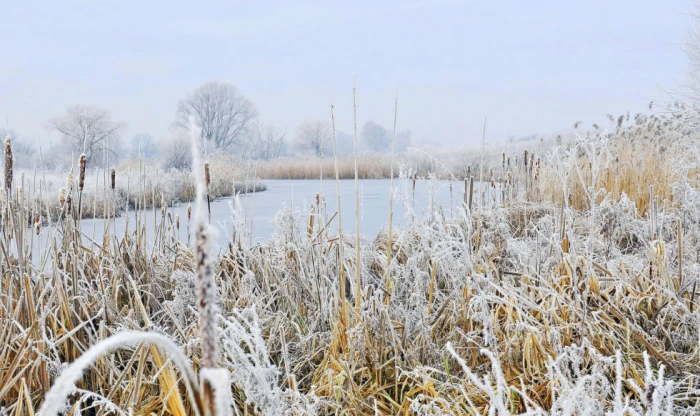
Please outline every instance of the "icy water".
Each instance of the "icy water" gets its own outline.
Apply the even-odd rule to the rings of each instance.
[[[337,211],[336,181],[330,179],[324,180],[264,180],[268,190],[259,193],[240,195],[240,210],[245,212],[247,232],[252,229],[253,242],[262,242],[283,231],[276,229],[275,217],[282,209],[293,209],[299,224],[304,230],[317,194],[325,198],[324,225]],[[464,181],[417,180],[414,193],[412,180],[396,179],[394,183],[395,192],[393,222],[395,227],[405,226],[412,216],[425,216],[430,210],[442,210],[447,217],[459,208],[464,196]],[[389,201],[390,180],[359,180],[360,210],[360,231],[365,238],[372,238],[387,225]],[[231,235],[233,222],[231,197],[211,201],[211,223],[216,231],[216,240],[220,247],[225,247]],[[355,180],[342,180],[339,182],[343,228],[349,234],[355,234]],[[82,229],[86,239],[101,242],[105,219],[87,219],[82,222]],[[177,213],[180,218],[180,240],[188,242],[186,213],[188,204],[184,203],[167,209],[174,219]],[[161,211],[146,210],[146,235],[151,243],[155,232],[155,224],[160,223]],[[126,224],[126,214],[110,221],[113,235],[123,235]],[[54,234],[52,226],[42,230],[43,241]],[[129,214],[129,229],[133,230],[135,223],[135,214],[132,210]],[[338,221],[336,216],[329,225],[333,233],[337,231]],[[478,186],[475,182],[474,197],[475,202]]]

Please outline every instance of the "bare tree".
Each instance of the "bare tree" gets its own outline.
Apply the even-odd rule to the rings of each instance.
[[[377,123],[372,121],[368,121],[364,125],[361,132],[361,138],[364,145],[367,149],[377,153],[384,153],[391,150],[391,141],[392,137],[389,131]]]
[[[248,132],[248,150],[245,156],[252,159],[270,160],[281,156],[285,148],[285,141],[286,131],[278,128],[270,124],[266,124],[256,119],[249,127]]]
[[[189,129],[191,119],[201,131],[201,137],[204,143],[213,146],[217,149],[228,150],[238,150],[233,148],[242,143],[246,133],[246,127],[257,116],[257,111],[253,103],[241,94],[236,87],[230,84],[215,82],[209,82],[198,88],[185,99],[179,102],[176,114],[175,126],[185,129]]]
[[[138,133],[131,138],[128,151],[130,157],[137,157],[140,155],[147,159],[151,159],[158,156],[158,146],[153,137],[147,133]]]
[[[191,168],[192,160],[192,148],[189,137],[186,135],[180,135],[174,137],[170,140],[162,145],[162,149],[161,151],[163,167],[167,169],[173,168],[178,169],[187,169]]]
[[[113,157],[118,155],[117,150],[120,144],[120,134],[126,124],[112,121],[109,112],[95,106],[76,105],[68,108],[63,116],[49,121],[48,126],[61,134],[64,141],[75,151],[85,153],[87,162],[91,162],[100,157],[106,148]]]
[[[330,154],[331,132],[330,126],[326,123],[322,122],[306,122],[299,126],[294,144],[296,151],[303,154],[316,157]]]

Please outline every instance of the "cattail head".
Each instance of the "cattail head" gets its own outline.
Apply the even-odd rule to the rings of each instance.
[[[114,168],[112,168],[110,174],[110,182],[111,188],[114,192],[115,189],[116,181],[116,172]]]
[[[84,153],[80,155],[79,162],[79,174],[78,187],[79,191],[83,191],[84,187],[86,168],[86,156]]]
[[[64,188],[60,188],[59,191],[59,204],[61,207],[65,204],[66,200],[66,193]]]
[[[191,214],[192,208],[191,203],[189,203],[187,209],[187,221],[190,222],[191,220]]]
[[[22,205],[24,201],[23,188],[21,185],[18,189],[18,202],[21,206]]]
[[[509,172],[507,172],[506,178],[506,182],[507,184],[511,184],[511,179],[512,179],[510,170]]]
[[[506,156],[505,152],[502,152],[502,166],[505,167],[506,157]]]
[[[175,217],[175,221],[176,229],[178,229],[179,231],[180,225],[180,219],[179,214],[176,213]]]
[[[524,152],[524,165],[526,169],[528,166],[528,152],[526,149]]]
[[[507,157],[507,166],[510,167],[511,163],[510,157]]]
[[[69,192],[66,198],[66,213],[69,214],[71,213],[72,203],[72,198],[70,193]]]
[[[207,187],[209,187],[211,182],[210,171],[209,166],[209,162],[205,162],[204,165],[205,183]]]
[[[37,235],[41,234],[40,233],[40,217],[36,215],[34,223],[34,228]]]
[[[12,188],[13,174],[13,156],[12,152],[11,139],[8,133],[5,138],[4,145],[5,169],[5,189],[9,190]]]
[[[68,179],[67,177],[69,189],[72,189],[74,182],[74,177],[73,168],[71,168],[69,172]]]

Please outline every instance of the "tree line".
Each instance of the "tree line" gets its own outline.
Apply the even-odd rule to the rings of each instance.
[[[123,135],[127,125],[123,122],[114,120],[108,110],[92,105],[74,105],[67,108],[65,113],[48,121],[46,125],[48,130],[60,135],[60,143],[53,145],[54,149],[43,149],[53,157],[41,159],[45,166],[51,167],[62,162],[56,155],[63,155],[71,160],[84,153],[89,164],[96,164],[109,160],[111,164],[121,159],[137,157],[160,159],[165,168],[188,168],[191,161],[188,133],[194,126],[200,133],[201,144],[206,154],[224,152],[255,160],[268,160],[286,156],[311,157],[330,156],[334,153],[331,124],[323,121],[309,121],[301,123],[291,136],[286,130],[262,121],[254,103],[246,97],[233,85],[220,82],[208,82],[193,91],[178,103],[172,127],[173,133],[170,137],[158,140],[146,133],[135,134],[125,143]],[[361,152],[383,153],[390,152],[393,133],[376,122],[368,121],[361,129],[358,139]],[[11,129],[0,129],[3,138],[8,134],[13,138],[16,155],[16,165],[20,167],[32,167],[38,160],[38,150],[34,144]],[[342,156],[352,155],[354,147],[353,136],[346,132],[336,132],[338,154]],[[410,131],[406,130],[396,133],[395,150],[401,152],[409,146],[411,141]]]

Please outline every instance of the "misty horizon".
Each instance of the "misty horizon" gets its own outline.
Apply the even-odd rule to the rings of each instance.
[[[124,140],[145,132],[159,141],[172,137],[177,103],[208,80],[230,83],[255,105],[261,120],[287,132],[288,140],[304,122],[330,121],[329,103],[335,103],[337,130],[352,134],[352,82],[357,78],[358,130],[369,120],[391,129],[395,91],[399,91],[398,131],[410,131],[413,145],[447,148],[480,145],[484,117],[488,117],[487,142],[496,144],[528,136],[566,131],[579,119],[586,129],[594,123],[606,126],[606,113],[615,115],[648,111],[649,101],[662,99],[683,80],[685,60],[682,50],[691,2],[678,0],[670,4],[639,4],[631,2],[567,5],[555,4],[494,6],[483,2],[440,1],[374,5],[366,1],[349,6],[306,3],[291,6],[280,2],[269,8],[261,4],[209,3],[196,7],[184,3],[140,5],[134,14],[134,3],[76,1],[70,8],[52,3],[37,7],[5,1],[0,39],[5,46],[0,72],[0,124],[45,147],[61,139],[46,124],[74,105],[95,105],[111,113],[112,120],[125,123]]]

